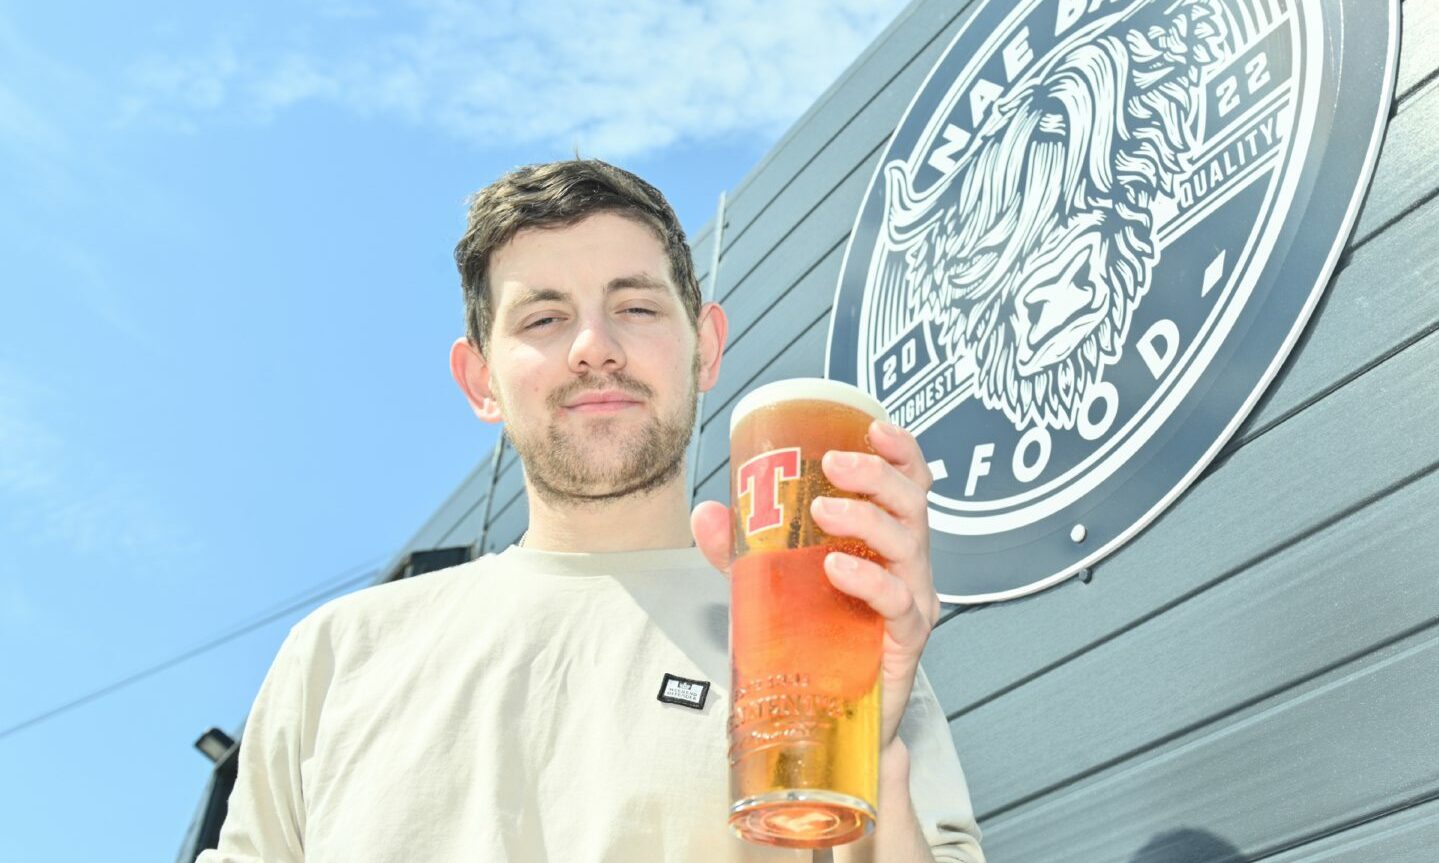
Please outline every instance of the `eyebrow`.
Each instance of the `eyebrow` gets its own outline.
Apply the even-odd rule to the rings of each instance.
[[[606,287],[607,293],[623,289],[640,289],[664,291],[668,291],[670,287],[667,281],[655,277],[647,273],[643,272],[631,275],[618,277],[610,281]]]
[[[642,272],[613,278],[605,287],[606,293],[627,289],[637,289],[669,292],[670,287],[667,281],[655,277],[647,273]],[[514,310],[537,303],[569,300],[569,294],[552,288],[528,288],[514,302],[509,305],[508,310]]]

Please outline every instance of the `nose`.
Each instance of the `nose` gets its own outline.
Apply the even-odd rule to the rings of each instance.
[[[578,374],[589,372],[610,372],[623,368],[626,362],[625,352],[609,321],[603,317],[582,320],[576,331],[569,353],[569,365],[572,371]]]

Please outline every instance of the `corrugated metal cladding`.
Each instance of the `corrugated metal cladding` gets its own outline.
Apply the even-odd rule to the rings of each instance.
[[[924,663],[947,707],[992,861],[1161,863],[1176,861],[1439,861],[1439,517],[1439,401],[1434,380],[1439,356],[1439,0],[1405,0],[1396,106],[1368,201],[1337,274],[1295,352],[1252,415],[1196,484],[1137,539],[1096,566],[1088,583],[1075,579],[1027,599],[951,613],[935,632]],[[739,394],[769,380],[823,374],[827,322],[847,236],[880,152],[918,87],[965,18],[964,3],[924,0],[911,5],[729,196],[723,232],[709,225],[694,238],[695,259],[709,283],[715,233],[722,234],[718,281],[707,288],[725,305],[733,323],[720,385],[704,399],[695,480],[697,498],[727,499],[726,442],[729,412]],[[503,452],[491,503],[486,501],[494,468],[486,458],[404,550],[484,543],[484,553],[513,543],[525,528],[526,503],[515,457]]]

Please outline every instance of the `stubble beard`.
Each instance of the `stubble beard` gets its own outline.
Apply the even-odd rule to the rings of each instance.
[[[672,481],[684,467],[686,449],[696,420],[697,380],[700,362],[696,351],[685,397],[671,416],[653,417],[619,443],[617,458],[598,464],[592,454],[605,446],[615,420],[593,422],[588,434],[576,435],[553,423],[536,435],[507,423],[503,431],[523,463],[532,490],[548,503],[557,506],[584,506],[650,493]],[[546,403],[553,413],[563,409],[562,405],[583,391],[613,388],[648,399],[653,397],[653,389],[622,371],[608,376],[585,376],[551,394]]]

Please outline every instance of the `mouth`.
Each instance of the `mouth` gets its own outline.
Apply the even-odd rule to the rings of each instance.
[[[565,411],[581,414],[613,414],[622,412],[628,409],[640,407],[642,402],[630,395],[616,391],[588,392],[563,405]]]
[[[1018,350],[1019,365],[1028,374],[1064,358],[1094,327],[1103,316],[1105,296],[1094,282],[1090,272],[1091,258],[1088,248],[1083,246],[1035,274],[1038,278],[1017,298],[1020,326]]]

